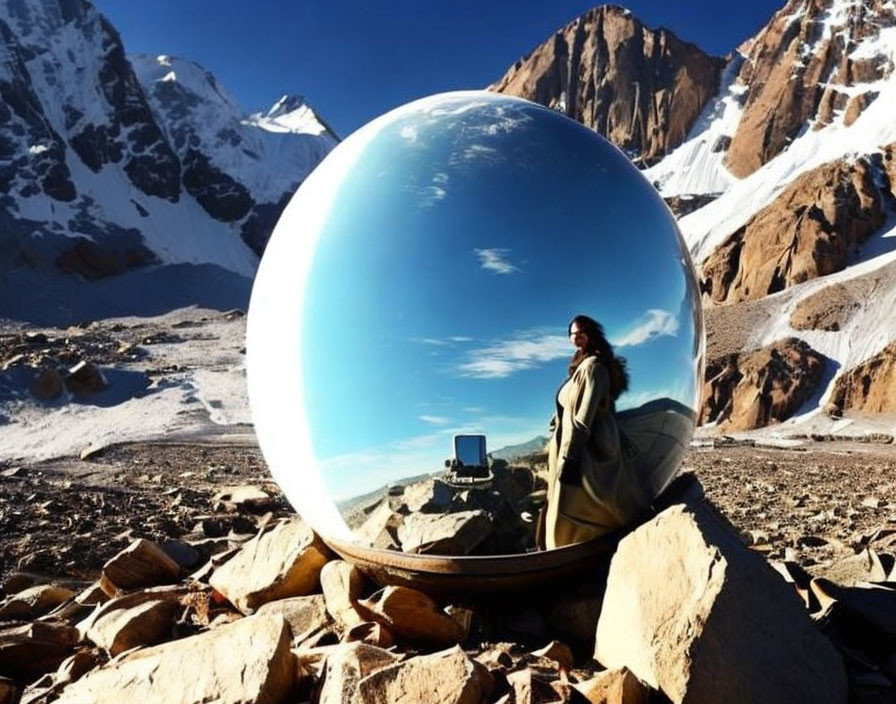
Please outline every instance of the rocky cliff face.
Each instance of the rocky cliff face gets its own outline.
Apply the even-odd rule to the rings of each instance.
[[[617,6],[605,5],[589,11],[560,30],[509,69],[490,89],[528,99],[558,110],[605,136],[640,163],[652,163],[683,141],[706,103],[716,91],[724,61],[708,55],[664,29],[652,30],[646,27],[627,10]]]
[[[707,366],[700,419],[700,424],[709,422],[722,423],[727,430],[748,430],[786,420],[806,402],[819,385],[825,360],[805,342],[795,338],[789,338],[756,350],[730,354],[710,361]]]
[[[748,175],[783,151],[807,125],[817,130],[831,123],[840,113],[848,127],[880,96],[877,83],[892,75],[894,68],[892,60],[860,46],[867,39],[876,39],[896,25],[896,7],[884,0],[849,2],[842,0],[790,0],[773,17],[764,30],[748,43],[739,79],[746,88],[743,116],[727,153],[727,166],[734,175],[741,177]]]
[[[146,264],[211,265],[243,277],[252,277],[260,253],[287,198],[337,141],[303,101],[281,101],[266,115],[246,116],[208,73],[194,64],[127,56],[120,37],[110,23],[85,0],[0,0],[0,270],[47,289],[61,275],[92,279],[111,276]],[[3,305],[0,314],[16,318],[17,309]],[[3,289],[0,297],[9,301],[13,292]]]
[[[896,413],[896,343],[892,343],[883,350],[862,364],[846,372],[838,378],[825,410],[836,416],[857,412],[868,413]]]
[[[733,302],[760,298],[798,283],[842,270],[848,259],[869,236],[883,225],[885,218],[884,195],[875,179],[877,171],[867,158],[853,161],[841,161],[828,164],[800,176],[773,201],[728,238],[704,261],[701,288],[714,302]]]

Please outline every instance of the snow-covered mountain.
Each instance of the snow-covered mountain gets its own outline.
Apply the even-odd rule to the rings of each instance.
[[[262,249],[285,203],[301,182],[338,141],[302,98],[283,97],[265,114],[247,115],[208,72],[192,62],[166,57],[127,56],[116,29],[86,0],[0,0],[0,295],[0,317],[59,323],[114,314],[153,312],[146,304],[157,293],[166,295],[169,303],[211,303],[221,298],[243,306]],[[198,275],[209,282],[207,296],[196,298]],[[104,287],[85,287],[84,280],[104,280]]]
[[[685,138],[675,139],[661,110],[654,119],[654,134],[667,135],[646,151],[642,138],[636,158],[675,211],[701,277],[708,332],[708,364],[702,419],[726,431],[773,426],[776,433],[846,432],[857,417],[892,434],[896,428],[896,248],[896,4],[893,0],[789,0],[757,35],[732,52],[720,68],[717,83],[686,125]],[[665,67],[659,74],[676,77],[694,95],[703,95],[690,73],[701,57],[696,49],[674,51],[683,43],[647,29],[619,7],[595,9],[561,30],[514,67],[493,88],[523,95],[562,110],[570,105],[558,101],[578,75],[577,95],[613,95],[602,88],[622,56],[647,56],[644,67]],[[625,102],[599,111],[618,120],[587,120],[579,111],[571,114],[629,151],[638,135],[618,130],[623,116],[643,114],[638,105]],[[594,46],[611,46],[613,51],[569,51],[569,37],[584,37]],[[649,86],[637,72],[622,78]],[[526,94],[537,85],[543,94]],[[709,67],[700,74],[712,78]]]

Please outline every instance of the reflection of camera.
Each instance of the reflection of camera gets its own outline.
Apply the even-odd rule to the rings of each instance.
[[[450,485],[465,487],[484,487],[490,485],[493,478],[491,470],[491,460],[486,451],[486,438],[482,433],[473,435],[455,435],[453,439],[453,457],[445,460],[445,466],[447,470],[445,479]]]

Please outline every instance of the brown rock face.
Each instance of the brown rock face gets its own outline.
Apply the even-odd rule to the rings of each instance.
[[[723,60],[707,55],[694,45],[682,41],[665,29],[650,30],[625,10],[615,5],[605,5],[591,10],[564,27],[518,62],[489,89],[528,99],[558,110],[601,134],[643,163],[656,161],[681,143],[705,105],[718,88]]]
[[[760,427],[787,419],[804,403],[818,386],[823,368],[823,357],[801,340],[789,338],[757,350],[730,354],[710,361],[707,365],[699,423],[724,422],[731,430],[744,430]]]
[[[704,262],[701,290],[717,303],[758,299],[804,281],[842,270],[850,254],[885,222],[884,200],[874,180],[874,170],[869,160],[860,158],[853,164],[843,161],[832,162],[800,176],[775,199],[720,245]]]
[[[822,127],[833,119],[835,112],[849,108],[852,122],[874,98],[869,96],[850,105],[850,95],[842,88],[848,85],[873,82],[887,77],[893,70],[892,61],[851,57],[852,52],[862,40],[873,36],[883,28],[896,24],[896,12],[883,0],[867,0],[844,7],[844,23],[831,22],[830,2],[826,0],[789,0],[750,44],[739,78],[748,88],[743,116],[729,148],[726,165],[737,177],[747,176],[784,150],[808,122],[815,121],[815,127]]]
[[[837,379],[831,398],[826,408],[827,413],[840,415],[848,411],[871,413],[896,413],[896,342],[891,344],[869,360],[845,373]]]

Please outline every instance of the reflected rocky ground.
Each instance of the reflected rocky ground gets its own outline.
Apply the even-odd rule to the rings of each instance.
[[[462,555],[487,555],[523,553],[535,549],[536,517],[546,498],[547,455],[533,455],[510,464],[500,459],[491,464],[492,480],[481,486],[472,487],[453,485],[446,473],[391,485],[373,494],[345,503],[343,513],[347,523],[365,543],[372,547],[421,554]]]

